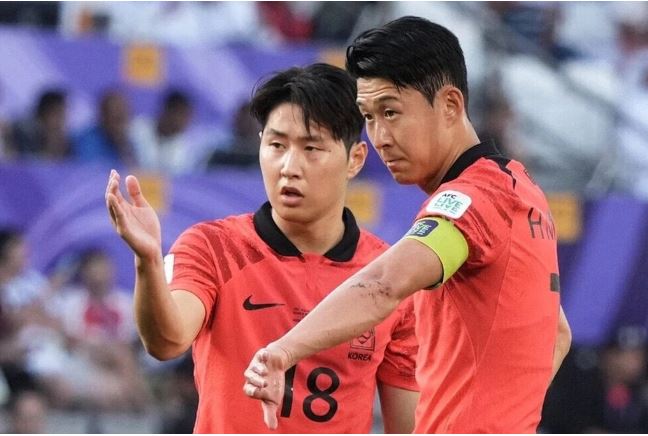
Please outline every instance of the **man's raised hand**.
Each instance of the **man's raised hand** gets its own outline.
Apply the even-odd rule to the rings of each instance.
[[[112,224],[116,231],[130,247],[137,256],[150,259],[161,256],[161,233],[159,220],[155,211],[148,203],[143,195],[137,178],[131,175],[127,176],[125,182],[126,188],[131,201],[124,198],[120,190],[120,174],[113,169],[110,174],[105,194],[105,200]]]

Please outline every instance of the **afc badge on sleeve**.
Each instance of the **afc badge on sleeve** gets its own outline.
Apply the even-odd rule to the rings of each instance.
[[[471,197],[458,191],[450,190],[446,190],[437,194],[431,199],[426,208],[426,212],[430,213],[443,215],[455,219],[459,218],[466,212],[472,201]]]

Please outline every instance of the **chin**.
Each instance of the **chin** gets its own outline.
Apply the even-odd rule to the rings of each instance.
[[[399,184],[404,185],[409,185],[416,184],[416,181],[405,174],[400,172],[395,172],[397,173],[392,173],[392,176],[395,181]]]

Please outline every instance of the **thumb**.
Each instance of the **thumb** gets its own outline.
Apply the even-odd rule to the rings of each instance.
[[[262,406],[264,417],[264,421],[267,427],[271,430],[276,430],[278,426],[277,413],[278,405],[274,403],[267,401],[262,401]]]
[[[141,188],[139,182],[136,177],[132,175],[128,175],[125,180],[126,187],[129,194],[134,203],[138,207],[144,207],[149,205],[147,201],[141,192]]]

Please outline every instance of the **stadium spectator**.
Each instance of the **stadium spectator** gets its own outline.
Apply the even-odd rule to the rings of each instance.
[[[648,4],[639,2],[635,4],[620,5],[618,29],[619,35],[619,48],[622,55],[618,62],[618,72],[620,79],[620,95],[618,107],[621,116],[618,117],[616,127],[616,153],[618,170],[616,176],[617,186],[622,190],[644,199],[648,199],[648,112],[646,108],[648,104]]]
[[[259,161],[259,138],[260,126],[256,119],[251,115],[249,102],[245,102],[240,106],[235,115],[232,131],[232,137],[226,145],[218,147],[210,156],[207,164],[208,168],[221,165],[230,165],[244,167],[253,166],[257,166]]]
[[[536,432],[546,391],[569,348],[571,336],[560,305],[557,244],[546,199],[521,164],[500,154],[492,142],[480,142],[467,114],[468,90],[465,62],[458,39],[448,29],[419,17],[404,17],[359,35],[347,50],[347,70],[358,79],[357,100],[371,141],[398,184],[416,184],[431,197],[424,203],[411,230],[389,250],[339,286],[286,335],[257,352],[245,373],[247,395],[261,400],[265,421],[271,430],[283,421],[276,416],[284,393],[285,371],[305,358],[350,339],[388,317],[403,299],[414,294],[419,351],[416,374],[422,393],[417,409],[415,433]]]
[[[10,399],[8,410],[9,414],[10,426],[6,431],[10,434],[43,434],[47,432],[48,403],[44,395],[37,391],[31,390],[25,390],[16,393]]]
[[[561,10],[560,5],[549,2],[541,2],[499,1],[497,2],[489,2],[488,6],[496,13],[503,24],[521,38],[522,44],[516,44],[517,51],[539,54],[533,50],[540,50],[541,54],[546,53],[550,59],[560,62],[580,56],[573,48],[563,45],[558,38],[557,31]]]
[[[75,157],[82,162],[101,162],[111,166],[136,166],[137,162],[135,152],[130,134],[130,108],[126,97],[120,91],[109,90],[100,99],[97,124],[88,128],[80,133],[74,140],[73,147]]]
[[[598,351],[585,347],[579,347],[572,353],[549,391],[543,416],[542,428],[543,432],[558,433],[646,433],[648,429],[648,388],[646,368],[647,358],[646,346],[648,345],[645,328],[637,326],[622,326],[616,330],[607,344]]]
[[[190,97],[182,91],[173,89],[168,91],[164,97],[157,119],[152,119],[141,117],[134,120],[132,127],[132,137],[138,157],[139,166],[143,169],[173,174],[185,173],[193,169],[194,165],[185,133],[191,122],[193,111],[192,103]]]
[[[18,122],[13,125],[9,134],[7,154],[11,156],[39,158],[58,160],[66,158],[70,155],[71,151],[66,125],[66,96],[63,91],[56,89],[51,89],[43,92],[38,99],[33,116]]]
[[[121,196],[119,173],[111,172],[105,196],[113,225],[136,255],[135,313],[142,340],[149,353],[160,359],[171,359],[186,351],[192,344],[199,401],[195,432],[266,432],[258,407],[241,392],[239,376],[256,347],[288,330],[327,294],[325,290],[343,280],[386,249],[386,244],[358,227],[351,212],[344,208],[347,184],[362,168],[367,152],[366,143],[359,141],[362,123],[355,101],[355,84],[345,71],[327,64],[317,64],[304,68],[293,68],[277,74],[257,88],[250,107],[263,128],[260,149],[260,164],[269,201],[254,213],[194,225],[180,236],[162,262],[160,221],[142,195],[137,178],[128,175],[126,185],[132,204]],[[287,377],[291,388],[283,401],[281,432],[367,433],[371,429],[373,401],[377,385],[380,392],[386,431],[406,434],[412,430],[414,404],[417,397],[414,371],[416,349],[411,303],[409,299],[390,317],[377,327],[357,332],[355,340],[292,368]]]

